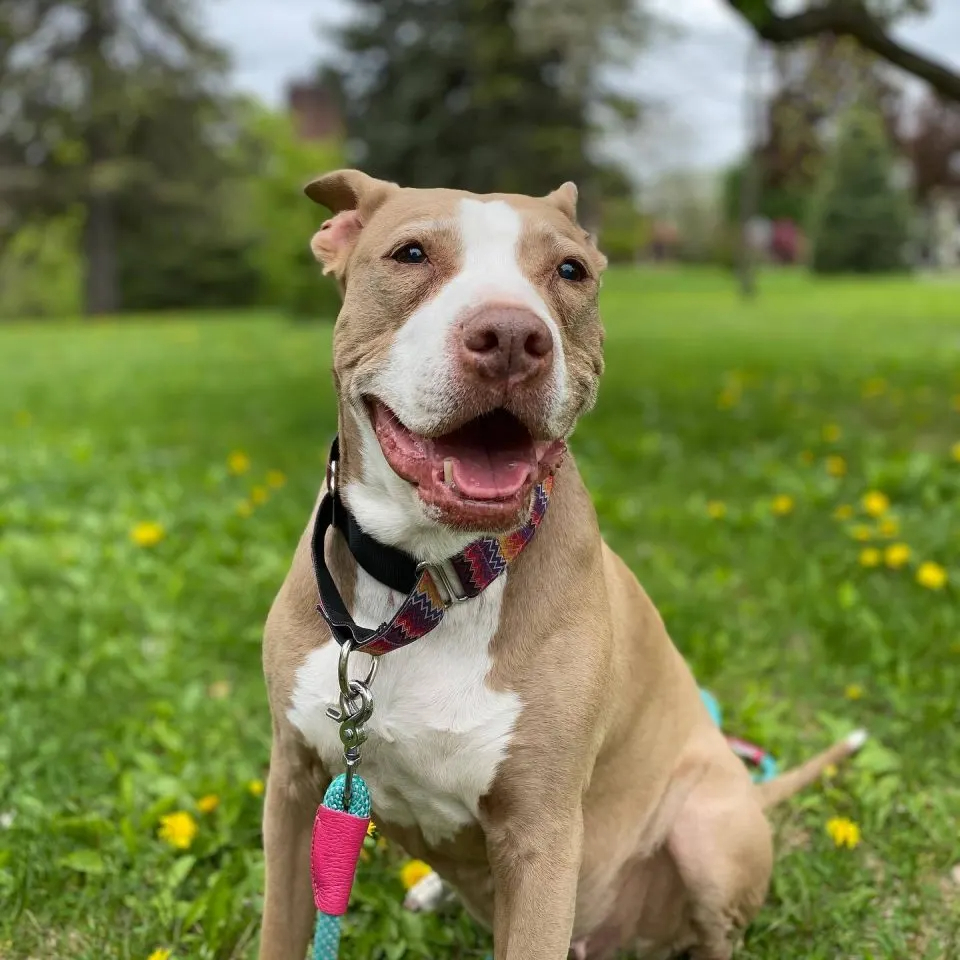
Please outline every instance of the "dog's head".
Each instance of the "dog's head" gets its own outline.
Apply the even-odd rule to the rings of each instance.
[[[533,487],[558,465],[577,418],[592,405],[602,367],[602,329],[598,311],[599,276],[607,263],[576,220],[576,187],[569,182],[542,199],[515,195],[477,195],[451,190],[404,189],[351,169],[328,174],[307,185],[307,196],[334,212],[312,239],[313,254],[339,282],[344,298],[334,333],[334,373],[340,397],[340,423],[344,449],[345,496],[363,526],[380,539],[430,554],[430,534],[500,532],[516,528],[527,518]]]

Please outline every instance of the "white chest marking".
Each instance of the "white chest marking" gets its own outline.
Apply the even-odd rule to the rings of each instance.
[[[399,826],[417,826],[429,844],[449,838],[477,818],[479,799],[488,791],[506,751],[522,705],[516,693],[491,691],[485,682],[492,662],[487,648],[497,628],[506,578],[504,574],[476,599],[449,609],[441,625],[427,636],[382,658],[373,688],[374,710],[363,749],[361,772],[370,788],[376,815]],[[288,717],[317,751],[326,768],[335,773],[342,769],[342,749],[336,723],[326,716],[326,708],[338,702],[337,663],[340,647],[332,642],[312,652],[298,672]],[[399,596],[358,569],[354,618],[359,625],[373,627],[390,618],[399,605]],[[361,676],[369,666],[369,657],[358,655],[351,659],[352,675]]]

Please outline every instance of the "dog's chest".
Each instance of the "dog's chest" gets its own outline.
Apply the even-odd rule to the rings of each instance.
[[[477,820],[479,800],[487,792],[505,755],[522,706],[516,693],[492,691],[485,682],[491,665],[489,645],[499,623],[506,576],[501,576],[480,597],[449,609],[439,628],[412,644],[383,656],[373,686],[374,712],[367,726],[368,741],[363,745],[360,771],[370,788],[376,815],[388,823],[419,829],[428,844],[451,838],[463,827]],[[312,652],[297,673],[289,718],[318,752],[326,768],[334,774],[342,770],[342,748],[336,722],[327,717],[326,708],[338,704],[337,660],[340,648],[332,642]],[[358,624],[373,628],[393,616],[402,598],[358,570],[353,616]],[[355,655],[350,675],[359,677],[369,666],[369,658]]]

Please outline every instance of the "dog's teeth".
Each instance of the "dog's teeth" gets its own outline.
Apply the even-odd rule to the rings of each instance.
[[[454,484],[453,469],[453,464],[452,459],[448,458],[443,461],[444,483],[451,488]]]

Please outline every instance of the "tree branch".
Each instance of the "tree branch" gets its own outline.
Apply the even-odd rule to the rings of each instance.
[[[864,47],[890,63],[925,81],[943,97],[960,103],[960,73],[900,43],[891,37],[882,23],[868,11],[860,0],[832,0],[792,16],[780,16],[772,9],[771,0],[726,0],[729,6],[741,15],[759,37],[775,45],[785,45],[824,33],[854,38]]]

